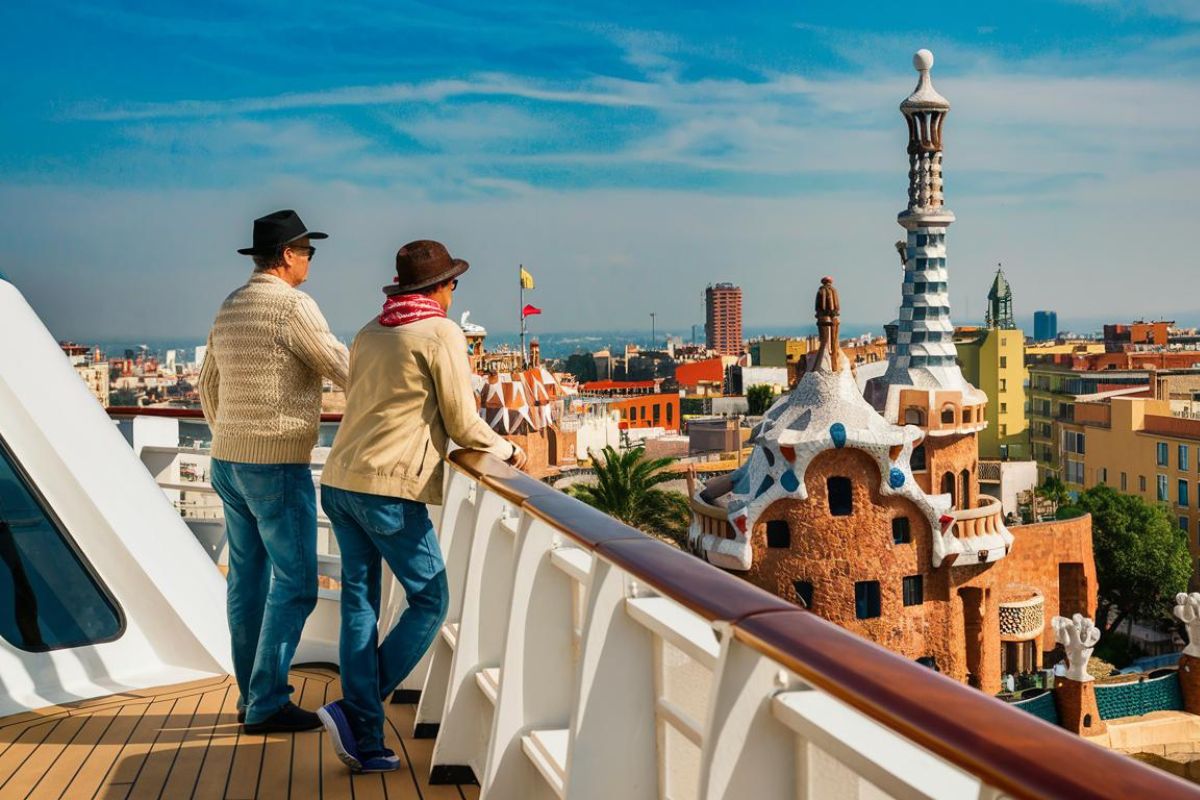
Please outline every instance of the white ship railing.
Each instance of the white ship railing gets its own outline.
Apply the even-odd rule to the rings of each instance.
[[[415,736],[435,738],[432,779],[437,782],[479,781],[484,798],[706,798],[1056,798],[1200,797],[1196,787],[1096,745],[891,653],[773,595],[649,537],[482,453],[458,450],[450,457],[444,506],[434,510],[452,595],[448,617],[425,662],[405,687],[420,689]],[[142,458],[179,457],[168,446],[152,445]],[[386,626],[403,605],[395,595],[385,606]]]

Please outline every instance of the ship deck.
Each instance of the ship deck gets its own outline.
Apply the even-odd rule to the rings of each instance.
[[[387,704],[387,745],[402,757],[402,770],[382,775],[353,775],[335,756],[324,731],[293,734],[246,735],[236,720],[237,688],[231,676],[221,676],[201,681],[111,695],[62,706],[55,706],[0,719],[0,797],[9,798],[101,798],[105,800],[144,798],[226,798],[241,800],[260,798],[387,800],[469,800],[478,797],[478,786],[428,785],[433,739],[413,739],[414,704]],[[291,672],[295,702],[310,710],[341,696],[340,679],[332,669],[306,667]]]

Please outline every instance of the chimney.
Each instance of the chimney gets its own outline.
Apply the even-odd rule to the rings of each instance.
[[[535,340],[530,343],[530,362],[531,366],[540,366],[540,346],[539,341]]]

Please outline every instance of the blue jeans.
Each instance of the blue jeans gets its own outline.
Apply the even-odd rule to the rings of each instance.
[[[418,663],[434,639],[448,611],[449,591],[440,547],[425,505],[414,501],[362,493],[322,485],[322,507],[332,524],[341,552],[341,613],[340,660],[343,706],[361,752],[383,749],[384,708],[382,703]],[[381,560],[385,560],[406,593],[407,607],[380,645],[377,640],[381,585]]]
[[[311,471],[308,464],[252,464],[228,462],[212,458],[212,485],[224,503],[229,559],[227,605],[235,673],[248,724],[262,722],[289,702],[288,672],[307,617],[315,607],[317,595],[316,534],[316,500]]]

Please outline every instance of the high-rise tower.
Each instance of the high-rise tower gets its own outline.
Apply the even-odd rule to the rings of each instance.
[[[715,350],[723,355],[739,356],[742,351],[742,300],[741,289],[730,283],[718,283],[707,287],[705,292],[706,308],[706,336],[708,348]]]

